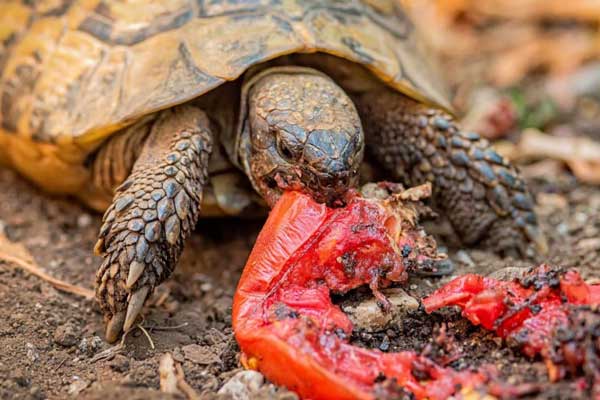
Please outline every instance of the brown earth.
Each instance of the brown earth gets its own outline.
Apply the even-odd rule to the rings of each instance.
[[[93,301],[60,292],[45,282],[7,263],[0,265],[0,398],[60,398],[77,395],[81,398],[125,397],[138,398],[162,398],[168,396],[159,391],[158,359],[166,352],[171,352],[175,360],[181,363],[188,383],[206,398],[230,398],[215,395],[219,388],[239,370],[238,349],[231,331],[231,299],[244,262],[261,225],[261,221],[207,220],[201,222],[186,248],[180,265],[171,281],[159,288],[153,298],[155,305],[148,310],[143,325],[150,335],[155,349],[139,328],[128,336],[123,350],[106,359],[97,360],[93,357],[110,347],[102,339],[103,321]],[[101,261],[90,254],[100,223],[100,216],[90,213],[72,200],[48,197],[9,170],[0,169],[0,229],[10,241],[22,244],[28,249],[40,267],[53,276],[91,290],[96,267]],[[549,182],[540,179],[530,181],[540,203],[538,209],[543,229],[549,237],[551,252],[547,260],[553,264],[578,267],[587,278],[597,278],[597,259],[600,254],[600,189],[578,185],[573,178],[565,173]],[[456,311],[430,316],[415,312],[383,332],[356,332],[355,339],[359,344],[389,351],[424,348],[444,320],[450,332],[456,335],[464,356],[453,363],[454,368],[489,362],[497,364],[509,382],[546,381],[546,370],[541,362],[528,360],[487,334],[460,319]],[[470,249],[457,253],[450,249],[458,273],[476,272],[486,273],[509,266],[531,266],[533,261],[508,258],[502,259],[487,251]],[[546,384],[543,398],[575,397],[571,383]],[[411,280],[407,290],[416,296],[429,291],[440,284],[440,279]],[[264,384],[252,398],[293,398],[292,393]]]

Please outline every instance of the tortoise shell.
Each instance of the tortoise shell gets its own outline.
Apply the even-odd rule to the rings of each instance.
[[[49,191],[75,194],[90,177],[84,161],[109,135],[149,114],[196,98],[227,82],[238,79],[249,67],[286,55],[298,53],[324,53],[362,65],[386,84],[418,100],[446,109],[450,107],[443,85],[430,65],[413,25],[397,0],[328,1],[308,0],[181,0],[159,1],[74,0],[40,1],[10,0],[0,8],[0,161],[4,160]]]

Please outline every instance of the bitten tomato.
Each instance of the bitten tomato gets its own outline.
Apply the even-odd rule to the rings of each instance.
[[[458,372],[437,365],[427,358],[413,352],[387,353],[352,346],[347,342],[352,330],[350,319],[330,300],[330,291],[342,293],[367,283],[384,305],[386,300],[378,291],[379,287],[406,280],[406,268],[433,261],[436,256],[435,245],[416,225],[417,209],[410,195],[393,195],[387,199],[368,199],[357,196],[348,201],[347,207],[332,209],[314,202],[303,194],[291,192],[283,195],[272,211],[256,242],[240,280],[233,304],[233,325],[236,338],[242,350],[245,366],[259,370],[273,382],[286,386],[304,398],[317,399],[375,399],[394,398],[408,390],[418,398],[445,399],[461,388],[480,385],[486,378],[484,374],[467,371]]]

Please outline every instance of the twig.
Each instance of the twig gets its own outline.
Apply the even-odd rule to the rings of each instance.
[[[56,372],[57,371],[63,366],[68,359],[68,357],[67,357],[63,359],[55,369],[54,371]]]
[[[180,329],[187,326],[189,324],[188,322],[184,322],[184,323],[174,326],[146,326],[145,328],[149,331],[151,332],[156,330],[157,331],[164,331],[175,330]]]
[[[177,387],[178,380],[176,375],[175,366],[175,361],[170,353],[166,353],[160,358],[159,365],[159,373],[160,391],[164,393],[173,394],[181,394]]]
[[[94,299],[94,292],[88,289],[73,285],[53,277],[46,273],[37,266],[19,258],[8,254],[4,252],[0,252],[0,259],[4,261],[9,265],[14,265],[26,271],[31,274],[40,278],[46,281],[59,290],[86,298],[87,299]]]
[[[170,291],[168,290],[163,293],[159,297],[154,304],[156,307],[160,307],[168,298],[170,294]]]
[[[175,363],[177,382],[177,386],[185,395],[189,400],[198,400],[201,398],[196,391],[185,381],[185,377],[183,369],[179,363]]]
[[[170,353],[166,353],[160,358],[159,367],[160,389],[163,393],[176,394],[183,394],[188,400],[199,400],[200,398],[197,392],[185,381],[185,377],[183,369],[180,364],[175,361]]]
[[[91,358],[91,362],[94,363],[98,361],[111,359],[117,354],[121,353],[124,347],[123,343],[121,341],[120,343],[107,349],[103,351],[98,353]]]
[[[152,349],[154,350],[155,348],[155,346],[152,339],[151,338],[149,334],[144,327],[140,324],[138,324],[137,327],[141,330],[148,340]]]

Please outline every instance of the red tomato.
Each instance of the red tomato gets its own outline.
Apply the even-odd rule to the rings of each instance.
[[[236,338],[244,354],[245,364],[260,371],[273,382],[286,386],[304,398],[317,399],[372,399],[398,395],[400,390],[408,390],[418,398],[444,399],[453,394],[458,387],[477,386],[485,380],[484,374],[455,371],[441,367],[414,352],[388,353],[355,347],[347,342],[353,328],[350,320],[330,299],[330,291],[341,293],[367,283],[375,292],[392,281],[403,282],[406,278],[405,265],[423,263],[435,251],[413,222],[403,219],[391,202],[354,197],[345,208],[330,209],[314,202],[307,196],[297,193],[286,193],[276,204],[256,242],[240,280],[233,304],[233,325]],[[419,369],[418,377],[427,376],[427,383],[419,381],[413,373],[415,368]]]

